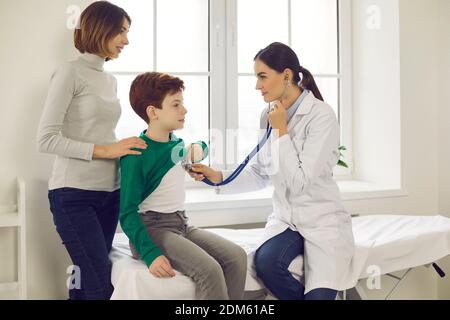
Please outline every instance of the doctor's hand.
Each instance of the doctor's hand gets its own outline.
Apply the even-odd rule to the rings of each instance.
[[[202,164],[192,164],[192,171],[188,173],[191,177],[197,181],[201,181],[202,180],[206,177],[207,178],[212,182],[217,184],[223,181],[223,176],[221,171],[217,171],[209,167]]]
[[[269,112],[269,117],[268,119],[270,124],[272,128],[279,131],[279,135],[280,137],[286,134],[287,134],[287,111],[286,109],[280,101],[275,101],[273,105],[273,109]]]
[[[156,277],[159,278],[174,277],[175,273],[172,268],[169,261],[164,255],[161,255],[155,259],[152,263],[149,268],[150,273]]]

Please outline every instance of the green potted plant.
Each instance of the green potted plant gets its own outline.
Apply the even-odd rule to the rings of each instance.
[[[345,146],[340,146],[338,149],[340,154],[339,161],[338,159],[337,165],[340,166],[347,168],[349,168],[346,162],[342,160],[344,156],[342,152],[347,150]]]

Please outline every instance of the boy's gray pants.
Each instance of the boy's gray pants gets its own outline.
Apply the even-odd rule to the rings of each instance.
[[[183,210],[168,214],[151,211],[141,214],[142,220],[146,226],[152,240],[169,260],[173,268],[193,279],[196,284],[196,299],[225,300],[229,299],[236,300],[243,298],[247,267],[247,254],[241,247],[213,233],[197,228],[188,225],[188,219]],[[130,241],[130,247],[134,258],[139,259],[139,255]]]

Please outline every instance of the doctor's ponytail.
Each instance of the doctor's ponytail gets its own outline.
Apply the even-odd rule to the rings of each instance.
[[[300,73],[304,74],[300,84],[299,85],[302,89],[306,89],[311,91],[318,100],[324,101],[324,100],[318,87],[313,76],[306,68],[300,67]]]
[[[288,46],[279,42],[274,42],[265,48],[259,51],[253,60],[260,60],[270,68],[280,73],[284,72],[285,69],[291,69],[294,75],[294,81],[298,84],[300,88],[311,91],[317,99],[324,101],[319,89],[310,71],[300,65],[299,60],[295,52]],[[301,80],[300,74],[304,75]]]

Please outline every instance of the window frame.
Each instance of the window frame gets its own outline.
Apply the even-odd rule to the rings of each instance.
[[[338,26],[337,25],[338,39],[338,70],[337,74],[313,74],[317,78],[326,78],[330,77],[338,79],[338,84],[339,104],[337,107],[338,113],[338,117],[341,127],[341,145],[345,146],[347,150],[344,153],[344,160],[350,168],[336,167],[334,171],[335,176],[340,179],[349,178],[353,174],[352,139],[352,51],[351,0],[336,0],[337,4]],[[226,107],[226,123],[222,130],[230,129],[237,130],[239,125],[238,113],[238,76],[251,76],[252,74],[238,72],[237,28],[237,0],[220,0],[226,2],[226,26],[223,37],[227,39],[226,48],[227,65],[226,74],[226,88],[227,92]],[[288,0],[288,37],[289,41],[288,45],[292,44],[291,19],[291,4],[292,0]],[[228,145],[225,137],[225,146]],[[212,109],[212,113],[214,117],[214,109]],[[229,167],[226,169],[233,169]]]
[[[209,57],[208,72],[178,72],[171,70],[158,70],[157,39],[158,32],[157,27],[157,12],[158,0],[153,0],[153,69],[163,72],[168,72],[176,76],[209,76],[209,109],[209,138],[211,143],[211,129],[217,130],[223,133],[222,145],[227,148],[210,156],[210,165],[220,170],[233,168],[226,165],[226,157],[228,145],[226,134],[227,130],[237,130],[239,125],[238,112],[238,76],[251,74],[243,74],[238,72],[237,28],[237,0],[208,0],[209,12],[208,26],[209,30]],[[337,108],[339,121],[341,126],[341,145],[345,145],[347,149],[344,153],[344,161],[348,164],[349,168],[336,167],[334,171],[335,177],[339,179],[347,179],[353,175],[352,117],[352,7],[351,0],[337,0],[338,26],[338,74],[313,74],[318,78],[334,77],[338,79],[339,104]],[[110,71],[114,76],[129,75],[136,75],[140,72],[131,71]],[[291,44],[291,0],[288,0],[289,44]],[[203,183],[195,182],[187,176],[186,187],[204,187]]]

